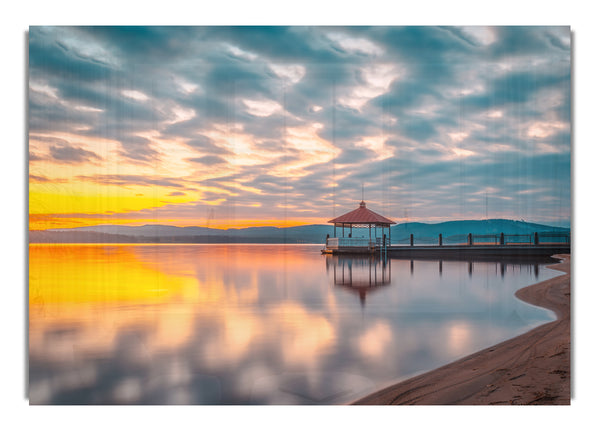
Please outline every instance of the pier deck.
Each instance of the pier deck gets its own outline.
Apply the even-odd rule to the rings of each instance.
[[[340,247],[336,249],[324,249],[322,253],[339,254],[375,254],[379,255],[383,252],[387,253],[387,257],[408,258],[431,258],[435,259],[446,258],[458,258],[462,259],[475,258],[491,258],[511,256],[538,257],[550,256],[556,254],[570,254],[571,250],[570,244],[560,243],[545,243],[541,244],[530,244],[484,245],[480,244],[474,245],[463,244],[453,245],[392,245],[387,247],[387,250],[383,250],[379,247]]]

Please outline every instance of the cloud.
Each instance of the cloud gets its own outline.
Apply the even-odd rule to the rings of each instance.
[[[145,176],[137,175],[96,175],[92,176],[80,175],[76,177],[79,180],[90,181],[97,184],[114,185],[120,185],[124,186],[131,185],[156,186],[182,188],[185,186],[176,179],[160,177],[156,178],[149,178]]]
[[[196,158],[192,158],[188,159],[192,162],[201,164],[206,165],[210,165],[223,164],[228,162],[223,158],[219,156],[213,155],[207,155],[209,156],[205,156]]]
[[[30,151],[29,154],[29,161],[32,162],[43,160],[45,159],[41,156],[37,154]]]
[[[274,101],[268,100],[253,100],[243,99],[242,102],[245,106],[246,111],[250,114],[254,116],[263,117],[268,117],[282,110],[282,108],[280,104]]]
[[[393,64],[372,64],[359,69],[359,82],[354,86],[346,90],[346,94],[342,94],[338,100],[343,105],[355,109],[360,110],[364,104],[377,97],[388,92],[391,84],[402,76],[402,72],[398,66]]]
[[[490,199],[501,214],[521,214],[526,207],[527,219],[570,211],[571,77],[569,27],[386,27],[35,27],[30,28],[29,97],[30,168],[33,181],[58,177],[47,170],[41,160],[72,164],[78,181],[127,186],[206,187],[199,202],[161,207],[161,214],[205,212],[204,204],[240,217],[271,218],[276,208],[287,208],[277,216],[301,219],[308,212],[323,221],[355,204],[363,185],[370,199],[380,202],[392,218],[410,213],[423,219],[478,214],[474,201],[484,187],[497,187]]]
[[[225,50],[231,55],[235,58],[243,60],[251,61],[256,59],[257,55],[251,52],[247,51],[245,51],[236,46],[226,44],[225,46]]]
[[[139,136],[128,136],[121,138],[121,144],[122,148],[121,155],[136,162],[150,162],[157,159],[159,156],[159,152],[152,148],[151,141],[146,138]]]
[[[65,144],[60,144],[58,145],[51,145],[49,149],[52,158],[57,161],[65,163],[79,163],[99,161],[103,159],[94,152],[86,150],[80,147],[76,147]]]
[[[306,72],[306,68],[304,66],[297,64],[268,64],[270,69],[277,77],[282,79],[287,84],[295,84],[301,80],[304,76]]]
[[[142,102],[149,100],[148,96],[142,92],[135,90],[122,90],[121,93],[124,96],[131,99]]]
[[[383,54],[383,49],[369,39],[360,37],[353,37],[340,32],[333,32],[326,35],[332,42],[333,40],[335,46],[345,52],[362,54],[376,56]]]
[[[481,26],[472,26],[468,27],[461,28],[461,32],[466,35],[472,41],[476,44],[483,45],[489,45],[493,43],[497,40],[497,36],[496,32],[493,28],[489,27]]]
[[[30,173],[29,178],[30,183],[63,183],[67,181],[65,179],[55,178],[49,178],[45,176],[37,175],[31,175]]]

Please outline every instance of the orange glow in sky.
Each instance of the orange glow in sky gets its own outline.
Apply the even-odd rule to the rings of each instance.
[[[224,130],[225,125],[218,125],[204,133],[231,150],[229,155],[199,169],[193,156],[199,156],[182,143],[158,139],[151,130],[142,136],[152,142],[152,148],[156,153],[151,163],[140,163],[123,156],[116,142],[105,139],[90,139],[76,134],[52,133],[32,134],[30,138],[29,201],[29,229],[36,230],[82,227],[103,224],[125,225],[166,224],[176,226],[204,226],[223,229],[263,226],[287,227],[323,222],[325,218],[316,216],[314,211],[300,208],[300,212],[290,213],[299,209],[298,205],[286,204],[286,197],[297,197],[291,186],[284,186],[284,197],[272,204],[263,204],[264,191],[248,184],[253,178],[247,175],[234,180],[226,177],[253,166],[286,156],[285,144],[271,153],[261,152],[251,137],[233,131],[228,135]],[[283,184],[308,174],[302,169],[314,163],[327,162],[339,152],[332,145],[315,134],[319,126],[314,124],[305,129],[297,128],[290,131],[289,146],[297,152],[306,147],[293,162],[273,165],[269,172]],[[78,143],[54,145],[54,141]],[[213,181],[222,176],[227,179]]]

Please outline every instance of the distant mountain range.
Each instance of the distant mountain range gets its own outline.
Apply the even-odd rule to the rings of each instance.
[[[254,227],[239,229],[216,229],[196,226],[180,227],[165,225],[122,226],[118,225],[98,225],[93,226],[65,229],[34,230],[29,232],[29,243],[311,243],[320,244],[324,243],[327,235],[333,236],[333,225],[307,225],[284,228],[270,227]],[[501,233],[508,235],[530,235],[535,232],[564,234],[570,232],[570,228],[565,228],[504,219],[491,219],[487,220],[474,220],[452,221],[432,224],[411,222],[394,225],[391,229],[392,243],[407,243],[412,233],[416,242],[437,242],[438,235],[442,234],[445,243],[465,242],[467,234],[480,235],[497,235]],[[356,238],[360,231],[354,230]]]

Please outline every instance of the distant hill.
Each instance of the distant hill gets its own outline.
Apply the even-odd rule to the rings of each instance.
[[[470,232],[474,235],[498,235],[503,232],[506,235],[530,235],[536,232],[541,233],[569,233],[570,229],[520,221],[501,219],[490,219],[486,220],[474,220],[452,221],[433,224],[417,223],[407,223],[396,225],[392,227],[392,237],[394,242],[408,242],[411,233],[414,235],[415,241],[420,240],[428,241],[432,239],[437,242],[438,235],[441,233],[446,242],[464,242],[466,237]]]
[[[324,243],[327,235],[333,236],[333,225],[307,225],[284,228],[270,227],[254,227],[239,229],[217,229],[193,226],[187,227],[179,227],[163,225],[124,226],[114,225],[99,225],[67,229],[53,229],[29,232],[30,243],[313,243],[320,244]],[[465,242],[467,234],[480,235],[493,235],[503,233],[507,235],[529,235],[535,233],[569,233],[571,229],[525,222],[502,219],[492,219],[488,220],[474,220],[452,221],[432,224],[411,222],[391,226],[392,243],[408,242],[410,234],[414,234],[415,242],[435,242],[441,232],[445,243]]]

